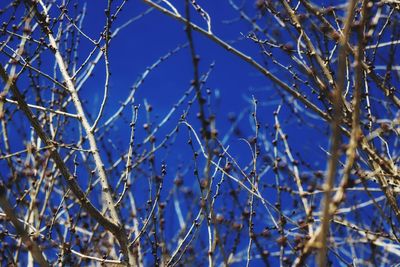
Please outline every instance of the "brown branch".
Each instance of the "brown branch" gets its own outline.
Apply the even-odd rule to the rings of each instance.
[[[351,24],[353,20],[355,12],[355,6],[358,1],[356,0],[350,0],[347,4],[347,16],[345,22],[342,37],[341,35],[338,63],[338,81],[333,93],[333,110],[334,114],[331,129],[332,127],[330,155],[327,169],[327,173],[323,188],[325,192],[323,202],[321,203],[322,207],[321,222],[321,231],[318,240],[320,249],[318,255],[318,262],[319,266],[326,266],[327,262],[327,238],[329,230],[330,221],[329,206],[330,208],[332,190],[336,174],[340,151],[341,128],[342,116],[343,113],[342,108],[342,93],[345,86],[346,64],[348,51],[347,50],[347,43],[349,39]]]
[[[17,234],[21,236],[22,240],[26,247],[30,252],[35,261],[41,266],[50,266],[45,257],[45,256],[40,248],[37,243],[30,238],[29,234],[22,223],[18,219],[13,208],[10,204],[6,197],[6,189],[3,184],[0,183],[0,206],[11,221],[15,228],[17,232]]]
[[[60,156],[52,140],[48,137],[36,116],[33,114],[16,85],[16,81],[14,79],[10,86],[11,91],[18,103],[20,109],[22,110],[37,134],[39,136],[46,146],[50,147],[50,154],[54,162],[64,178],[68,186],[80,203],[87,211],[91,216],[94,219],[107,230],[114,234],[120,243],[121,248],[127,245],[127,238],[120,226],[114,223],[104,216],[90,201],[86,196],[86,195],[80,187],[75,177],[71,173]],[[0,64],[0,75],[4,82],[8,82],[9,78],[2,64]]]

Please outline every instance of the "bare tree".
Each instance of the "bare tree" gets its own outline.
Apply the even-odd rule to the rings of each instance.
[[[224,10],[213,10],[217,2],[152,0],[135,1],[113,0],[85,3],[78,1],[15,0],[2,2],[0,36],[0,73],[2,84],[0,99],[1,140],[0,145],[0,261],[8,265],[72,266],[91,265],[122,266],[250,265],[283,266],[363,266],[392,265],[400,262],[399,226],[400,220],[399,200],[400,178],[398,169],[399,99],[399,14],[400,2],[396,0],[351,0],[323,4],[306,0],[218,1]],[[128,59],[140,72],[130,88],[115,88],[115,71],[132,78],[132,71],[118,66],[118,40],[127,41],[134,37],[126,32],[150,16],[150,24],[162,31],[167,26],[182,30],[184,42],[169,48],[161,41],[157,51],[151,50],[154,60],[148,67],[135,65],[135,59]],[[203,50],[204,43],[210,44],[240,65],[251,67],[266,86],[247,94],[247,107],[232,113],[218,109],[220,92],[210,78],[229,79],[229,74],[214,70],[215,64],[229,70],[229,66],[215,60]],[[144,81],[166,68],[174,68],[178,71],[190,70],[190,79],[176,90],[179,96],[168,109],[160,112],[140,91],[146,88]],[[93,5],[105,5],[104,13],[90,13]],[[139,26],[141,35],[137,42],[150,35],[146,28]],[[230,27],[235,34],[234,39],[219,28]],[[231,14],[231,20],[224,20],[223,12]],[[120,54],[129,57],[126,46]],[[243,77],[250,88],[253,82]],[[90,30],[98,27],[100,34]]]

